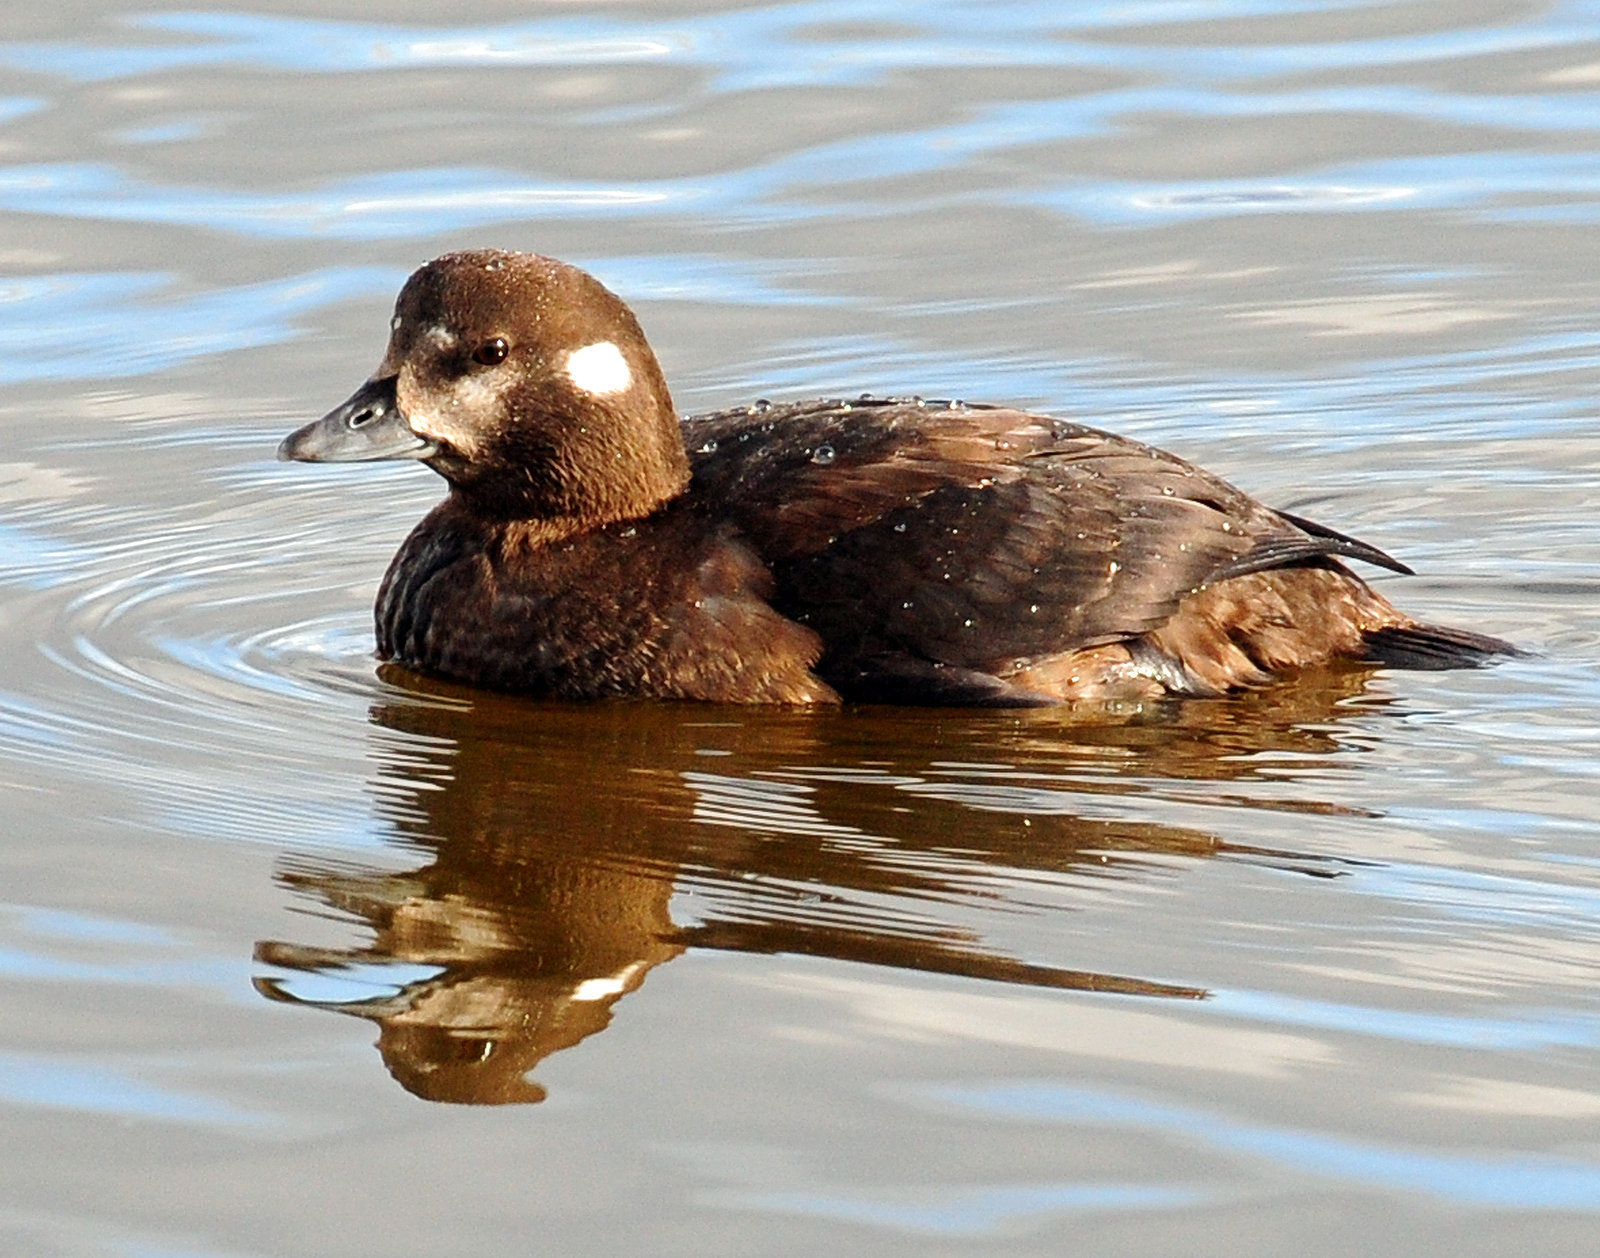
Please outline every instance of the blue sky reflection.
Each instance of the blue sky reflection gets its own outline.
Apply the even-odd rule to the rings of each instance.
[[[1600,1211],[1600,1163],[1528,1154],[1441,1153],[1237,1121],[1220,1114],[1196,1108],[1152,1102],[1125,1095],[1045,1082],[1021,1082],[982,1087],[943,1087],[930,1090],[936,1100],[989,1114],[1035,1122],[1140,1129],[1217,1153],[1269,1160],[1278,1167],[1387,1192],[1421,1194],[1457,1204],[1491,1208]]]

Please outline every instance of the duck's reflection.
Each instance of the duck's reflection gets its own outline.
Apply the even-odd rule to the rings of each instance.
[[[1269,691],[1074,725],[1070,713],[790,712],[657,704],[548,706],[456,691],[395,674],[406,689],[373,711],[385,747],[373,794],[401,849],[427,857],[405,872],[308,859],[285,865],[279,879],[299,894],[371,927],[366,947],[330,949],[267,940],[256,957],[288,975],[256,980],[264,996],[373,1019],[385,1065],[406,1089],[426,1099],[470,1103],[536,1102],[545,1091],[527,1075],[542,1059],[605,1028],[613,1006],[654,968],[690,947],[816,956],[1028,985],[1195,999],[1206,994],[1196,987],[1031,963],[986,947],[981,924],[997,882],[1022,874],[1090,877],[1129,869],[1134,852],[1284,861],[1313,873],[1332,871],[1332,862],[1229,844],[1196,829],[1076,815],[1070,801],[1088,796],[1154,794],[1177,779],[1251,779],[1285,755],[1301,766],[1339,750],[1335,721],[1361,693],[1364,673],[1335,670]]]

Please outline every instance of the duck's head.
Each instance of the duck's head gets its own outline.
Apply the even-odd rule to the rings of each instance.
[[[424,460],[477,510],[506,515],[591,522],[638,517],[681,491],[688,481],[688,466],[673,405],[658,363],[630,309],[610,291],[576,267],[537,255],[484,249],[448,254],[425,264],[410,277],[397,299],[387,351],[376,373],[342,405],[283,440],[279,458],[305,461]]]

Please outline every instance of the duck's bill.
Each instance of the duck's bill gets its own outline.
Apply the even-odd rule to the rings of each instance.
[[[340,406],[285,438],[278,448],[278,459],[311,462],[345,462],[402,459],[426,459],[439,452],[436,444],[412,431],[397,403],[394,376],[368,381]]]

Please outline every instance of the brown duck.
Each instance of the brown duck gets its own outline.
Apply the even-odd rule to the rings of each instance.
[[[448,254],[421,267],[400,291],[387,352],[375,375],[339,408],[284,440],[279,457],[307,461],[422,459],[449,482],[449,495],[415,528],[389,567],[376,606],[378,654],[420,672],[498,690],[564,698],[624,696],[772,703],[882,702],[1008,705],[1225,693],[1330,658],[1419,669],[1475,665],[1514,649],[1494,637],[1419,623],[1396,609],[1341,562],[1352,558],[1405,574],[1410,570],[1378,549],[1312,521],[1271,509],[1180,457],[1082,425],[1002,407],[892,398],[757,405],[679,420],[654,353],[625,303],[583,271],[538,255],[482,250]]]

